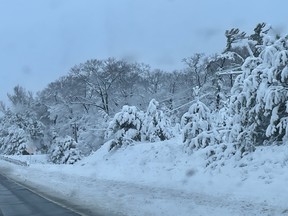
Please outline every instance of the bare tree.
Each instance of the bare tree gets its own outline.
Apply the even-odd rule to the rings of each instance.
[[[34,99],[33,100],[33,96],[32,92],[27,91],[26,89],[18,85],[14,87],[13,91],[14,92],[10,94],[8,93],[7,95],[9,99],[14,107],[14,108],[19,109],[29,108],[31,106]]]
[[[204,54],[200,53],[197,53],[192,56],[193,57],[185,58],[184,57],[183,61],[188,68],[187,69],[187,80],[190,80],[191,84],[191,86],[197,86],[201,88],[203,85],[207,80],[207,70],[206,72],[207,59]]]
[[[75,95],[79,101],[88,105],[93,105],[104,111],[109,114],[111,108],[110,106],[113,101],[112,95],[114,94],[115,86],[119,85],[120,81],[123,82],[126,73],[131,70],[131,65],[124,61],[120,60],[119,61],[113,58],[109,58],[109,59],[101,61],[102,60],[90,60],[71,69],[71,75],[77,78],[85,84],[86,93],[85,96],[79,96]],[[118,104],[115,100],[113,104]]]

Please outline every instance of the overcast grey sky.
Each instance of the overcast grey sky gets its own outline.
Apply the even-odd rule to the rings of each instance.
[[[190,56],[196,52],[203,52],[208,53],[221,52],[225,45],[224,31],[233,27],[237,27],[250,33],[258,22],[266,22],[282,33],[287,33],[288,9],[288,0],[195,0],[0,0],[0,100],[7,101],[6,92],[12,92],[13,87],[18,84],[34,92],[42,89],[50,82],[66,74],[72,66],[92,58],[102,59],[109,57],[125,58],[134,61],[148,63],[154,68],[169,70],[178,69],[182,67],[181,59]]]

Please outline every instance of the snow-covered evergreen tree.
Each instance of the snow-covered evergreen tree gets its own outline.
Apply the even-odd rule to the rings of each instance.
[[[208,145],[212,145],[217,143],[219,138],[217,130],[215,130],[210,110],[205,104],[198,100],[198,101],[191,106],[188,111],[183,115],[181,120],[181,124],[183,128],[183,141],[189,151],[195,149],[204,148],[208,146]]]
[[[52,162],[56,164],[73,164],[78,161],[82,158],[80,150],[77,148],[77,144],[73,138],[68,136],[64,137],[66,138],[61,138],[59,137],[54,139],[54,143],[53,143],[49,152],[49,157]]]
[[[242,67],[243,73],[237,77],[231,91],[230,106],[230,112],[233,117],[231,123],[231,130],[229,136],[229,142],[234,143],[235,147],[241,151],[241,154],[245,152],[250,151],[254,149],[254,144],[256,141],[257,132],[256,127],[258,120],[256,114],[253,109],[256,104],[257,88],[258,90],[261,71],[257,70],[250,70],[251,68],[255,68],[261,63],[261,59],[254,57],[248,57]]]
[[[136,108],[135,106],[130,106],[124,105],[121,112],[115,114],[106,131],[106,138],[113,138],[113,140],[110,147],[110,150],[114,148],[118,148],[124,145],[128,145],[134,141],[141,141],[141,131],[143,124],[144,113]]]
[[[148,140],[151,142],[168,140],[174,136],[172,128],[171,122],[167,115],[160,109],[159,104],[155,99],[152,99],[149,104],[147,111],[144,117],[143,126],[142,130],[145,138],[143,139]]]
[[[1,122],[0,127],[0,149],[3,154],[27,154],[28,148],[30,152],[33,149],[32,153],[41,147],[43,139],[44,133],[43,131],[44,127],[42,123],[36,120],[35,116],[31,115],[28,113],[13,113],[12,111],[8,110],[2,117],[0,121]]]
[[[27,150],[29,145],[31,144],[31,141],[24,130],[14,125],[11,125],[11,126],[5,129],[6,130],[1,129],[0,140],[1,143],[0,147],[0,151],[2,154],[13,155],[17,155],[28,154]]]
[[[287,141],[288,133],[287,127],[288,107],[287,103],[288,97],[287,85],[288,71],[288,59],[287,38],[275,39],[277,38],[267,34],[263,39],[263,45],[259,57],[248,57],[242,67],[243,73],[238,76],[232,89],[232,94],[230,102],[230,111],[233,116],[229,138],[229,141],[235,144],[236,148],[241,150],[241,154],[255,148],[255,145],[262,145],[263,143],[276,141],[278,142]]]

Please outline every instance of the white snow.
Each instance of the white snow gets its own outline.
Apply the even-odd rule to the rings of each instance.
[[[137,216],[158,215],[172,216],[211,215],[288,215],[288,190],[287,186],[288,178],[288,150],[287,145],[277,146],[258,147],[256,151],[238,161],[228,158],[223,166],[216,166],[216,168],[206,167],[206,149],[200,149],[189,155],[184,153],[180,136],[167,141],[151,143],[138,143],[108,153],[109,143],[104,144],[100,149],[88,157],[73,165],[57,165],[48,163],[46,155],[20,156],[13,156],[13,159],[29,162],[30,166],[25,167],[4,161],[0,162],[0,171],[12,178],[50,196],[65,199],[77,206],[107,215],[133,215]]]

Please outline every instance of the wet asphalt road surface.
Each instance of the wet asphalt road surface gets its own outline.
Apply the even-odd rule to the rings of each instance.
[[[59,216],[79,216],[80,214],[74,212],[68,209],[62,207],[34,193],[28,189],[12,181],[4,176],[0,174],[0,216]]]

